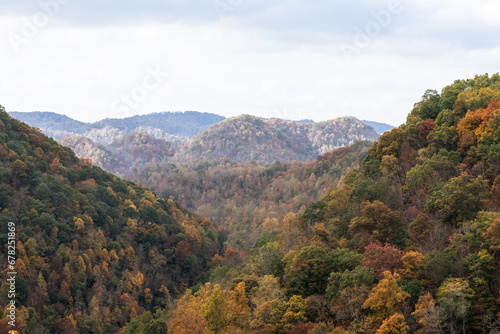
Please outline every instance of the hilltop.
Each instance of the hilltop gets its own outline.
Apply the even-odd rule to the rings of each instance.
[[[168,112],[139,115],[122,119],[107,119],[93,123],[84,123],[59,114],[48,112],[10,112],[11,116],[39,129],[45,134],[74,149],[79,156],[91,158],[96,164],[114,172],[124,168],[109,163],[116,160],[113,154],[120,142],[127,141],[137,133],[141,133],[142,141],[154,141],[152,137],[173,143],[165,144],[155,143],[161,146],[170,146],[169,157],[173,150],[179,153],[174,161],[181,162],[196,156],[203,150],[203,158],[229,158],[239,162],[252,161],[271,163],[275,161],[313,161],[317,155],[322,154],[332,149],[352,144],[357,140],[376,140],[378,135],[393,127],[386,124],[368,121],[359,121],[352,117],[344,117],[322,122],[315,122],[311,120],[293,121],[277,119],[264,119],[248,115],[244,115],[227,119],[219,115],[189,111],[189,112]],[[256,146],[245,145],[251,140]],[[164,157],[155,157],[156,162]],[[375,133],[370,128],[376,129]]]

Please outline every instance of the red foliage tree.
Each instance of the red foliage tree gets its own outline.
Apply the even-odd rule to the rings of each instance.
[[[370,243],[365,249],[365,257],[363,261],[363,265],[368,268],[373,269],[375,273],[378,278],[382,278],[382,273],[385,271],[389,271],[393,273],[399,271],[402,265],[402,260],[403,252],[395,248],[394,246],[387,243],[383,246],[379,243]]]
[[[434,120],[430,119],[429,119],[422,122],[418,125],[419,137],[420,141],[425,142],[426,142],[428,134],[436,127]]]
[[[177,264],[182,264],[185,258],[191,255],[189,242],[184,241],[180,241],[177,246],[175,251],[176,261]]]

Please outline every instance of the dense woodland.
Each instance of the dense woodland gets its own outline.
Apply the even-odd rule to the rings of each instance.
[[[0,235],[2,240],[7,240],[7,222],[15,222],[17,231],[16,291],[18,329],[20,333],[115,333],[137,315],[160,309],[157,315],[189,286],[196,284],[206,271],[213,256],[220,253],[225,239],[208,220],[186,211],[173,201],[160,199],[150,191],[106,173],[86,160],[79,160],[72,151],[61,146],[38,131],[9,117],[2,107],[0,111]],[[7,285],[5,279],[0,285],[0,333],[6,333],[8,319],[2,315],[7,304]],[[0,266],[6,269],[6,242],[0,245]]]
[[[158,198],[152,192],[108,174],[37,132],[1,113],[0,136],[2,229],[7,221],[15,221],[19,231],[19,298],[26,332],[83,333],[289,333],[294,334],[345,333],[500,333],[500,74],[456,81],[439,92],[428,90],[407,117],[407,123],[382,135],[371,147],[365,141],[321,155],[313,163],[281,162],[262,164],[220,159],[195,160],[190,164],[159,161],[134,171],[136,179],[167,199]],[[187,212],[173,198],[203,213],[207,218]],[[275,129],[285,122],[272,120]],[[0,300],[5,305],[5,285]],[[245,128],[251,137],[257,133]],[[245,124],[245,116],[236,120]]]
[[[192,163],[177,165],[153,165],[138,171],[133,180],[164,197],[176,200],[184,207],[204,217],[208,218],[229,236],[229,242],[233,248],[243,251],[251,247],[257,238],[278,228],[278,222],[284,219],[287,214],[302,211],[310,204],[320,199],[331,187],[341,184],[343,175],[352,170],[359,167],[372,143],[359,141],[353,145],[338,149],[318,157],[317,161],[312,163],[296,162],[286,163],[260,164],[252,162],[239,163],[229,160],[197,160]]]

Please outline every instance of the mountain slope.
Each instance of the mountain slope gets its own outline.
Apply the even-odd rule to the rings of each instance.
[[[372,128],[363,124],[355,118],[347,117],[316,123],[300,123],[276,119],[265,120],[254,116],[242,115],[216,124],[189,140],[181,141],[168,141],[143,132],[133,132],[120,136],[110,144],[100,144],[83,136],[60,138],[59,142],[72,148],[79,156],[91,159],[98,166],[127,179],[136,180],[137,172],[152,166],[160,165],[167,169],[169,164],[189,164],[200,159],[209,160],[229,159],[238,162],[274,163],[276,161],[286,162],[297,161],[314,161],[318,155],[353,143],[357,140],[374,140],[379,137]]]
[[[98,144],[85,137],[65,137],[59,140],[60,143],[73,149],[78,156],[91,159],[94,164],[112,173],[123,176],[131,179],[136,170],[152,164],[167,164],[178,151],[180,144],[178,141],[168,141],[154,137],[145,132],[133,132],[120,137],[109,145]]]
[[[324,122],[315,122],[311,120],[291,121],[276,119],[266,119],[245,115],[228,119],[214,114],[194,112],[174,113],[169,112],[135,116],[123,119],[107,119],[94,123],[83,123],[62,115],[46,112],[37,112],[27,113],[11,112],[12,116],[28,124],[39,128],[46,134],[75,149],[80,156],[91,158],[94,162],[110,171],[116,172],[123,167],[101,164],[102,157],[94,156],[95,150],[88,148],[86,153],[85,146],[103,145],[100,150],[106,150],[111,154],[115,151],[114,142],[122,142],[126,136],[132,133],[141,132],[155,138],[172,141],[198,136],[187,142],[185,147],[175,161],[181,162],[199,155],[200,150],[205,150],[203,158],[230,158],[240,162],[255,160],[259,162],[270,163],[277,161],[312,161],[319,155],[336,148],[352,144],[357,140],[374,140],[379,136],[368,127],[351,117],[344,117]],[[80,137],[84,137],[91,141],[83,146]],[[182,145],[177,143],[169,145],[176,149],[181,149]],[[381,123],[369,122],[373,126],[388,126]],[[258,145],[246,145],[250,140]],[[168,145],[157,142],[161,146]],[[162,156],[155,159],[162,160]],[[110,157],[108,161],[115,160]],[[64,138],[74,138],[69,140]]]
[[[169,305],[171,298],[199,280],[203,281],[208,262],[222,247],[218,232],[208,220],[184,210],[176,202],[160,199],[148,190],[120,179],[78,159],[73,152],[25,124],[13,119],[0,106],[0,238],[7,241],[7,222],[15,223],[17,234],[16,288],[17,296],[17,330],[31,332],[114,333],[134,316],[148,310]],[[7,244],[0,244],[0,265],[6,269]],[[7,295],[2,292],[0,298],[0,309],[4,310],[8,302]],[[7,331],[6,317],[1,317],[0,331]],[[2,282],[2,291],[7,287]]]

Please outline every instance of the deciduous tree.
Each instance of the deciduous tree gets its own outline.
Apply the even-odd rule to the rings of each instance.
[[[398,274],[393,274],[386,270],[383,274],[383,278],[372,290],[369,295],[367,300],[363,303],[363,308],[371,310],[380,321],[388,317],[397,312],[401,308],[405,301],[410,295],[402,290],[397,281],[400,278]]]
[[[396,313],[383,321],[382,325],[380,327],[376,332],[376,334],[407,334],[410,328],[406,323],[404,316],[400,313]]]

